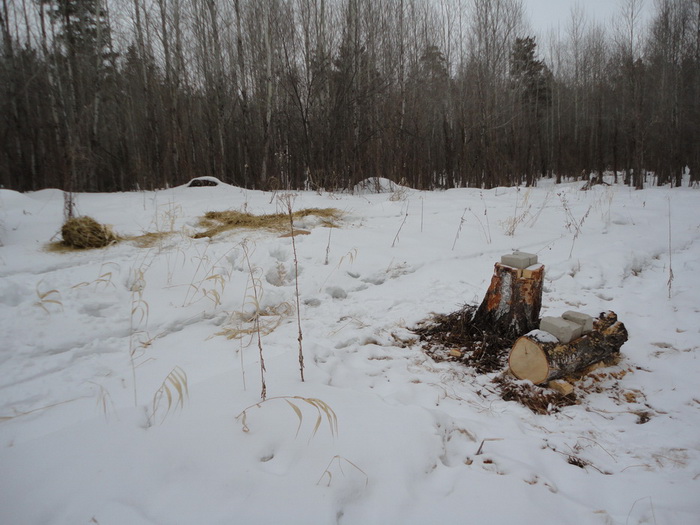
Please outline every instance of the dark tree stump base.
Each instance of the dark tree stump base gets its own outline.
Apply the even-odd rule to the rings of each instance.
[[[526,269],[520,269],[496,263],[491,283],[481,304],[473,316],[472,323],[484,330],[491,331],[505,337],[518,337],[538,327],[539,323],[539,314],[542,302],[542,294],[544,271],[544,266],[539,264]]]

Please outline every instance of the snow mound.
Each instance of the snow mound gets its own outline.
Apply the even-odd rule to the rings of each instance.
[[[359,194],[391,193],[402,187],[387,178],[377,177],[372,177],[363,180],[354,187],[354,193]]]
[[[198,177],[191,180],[186,186],[189,187],[206,187],[219,186],[223,184],[218,178],[209,176],[205,176],[201,177]]]
[[[18,207],[30,202],[30,198],[21,193],[13,190],[4,189],[0,189],[0,205],[7,208],[12,207]]]

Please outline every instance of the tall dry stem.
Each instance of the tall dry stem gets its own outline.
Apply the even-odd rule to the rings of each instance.
[[[454,251],[456,244],[463,226],[466,221],[465,217],[466,211],[467,213],[467,209],[466,207],[460,219],[460,221],[455,237],[452,248],[453,252]]]
[[[290,230],[294,258],[295,276],[295,287],[296,305],[298,329],[298,333],[299,357],[298,355],[301,381],[304,382],[304,367],[303,344],[302,345],[303,336],[300,318],[300,297],[298,279],[298,260],[296,248],[293,221],[293,204],[295,196],[291,194],[286,194],[279,197],[281,202],[283,203],[289,216]]]
[[[257,336],[257,340],[260,360],[261,384],[261,398],[264,402],[266,398],[265,366],[260,329],[260,308],[259,301],[260,301],[258,289],[259,281],[256,277],[250,260],[248,247],[246,243],[242,243],[242,248],[250,276],[254,302],[256,310],[253,317],[255,331]]]
[[[670,197],[667,197],[668,201],[668,240],[669,262],[669,277],[667,282],[668,290],[668,297],[670,300],[672,293],[672,285],[674,278],[672,266],[672,238],[671,215],[671,201]]]
[[[393,249],[399,240],[400,233],[407,220],[409,213],[409,202],[407,202],[406,209],[403,219],[401,223],[393,241],[391,246]]]
[[[129,352],[130,364],[132,375],[134,406],[138,406],[138,399],[136,377],[136,361],[138,349],[145,346],[139,342],[138,336],[143,333],[143,328],[148,323],[149,309],[148,303],[143,297],[143,292],[146,286],[145,275],[146,269],[142,266],[132,270],[132,281],[130,285],[131,297]]]

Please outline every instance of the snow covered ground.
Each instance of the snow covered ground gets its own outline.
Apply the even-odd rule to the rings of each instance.
[[[459,189],[430,193],[398,188],[386,193],[334,194],[296,193],[293,209],[334,207],[344,212],[338,228],[329,229],[311,216],[294,225],[311,233],[296,236],[306,382],[299,379],[293,245],[291,239],[267,230],[240,230],[207,239],[192,239],[198,219],[205,211],[235,209],[259,214],[283,211],[274,195],[226,186],[170,189],[157,192],[77,195],[77,209],[125,235],[172,231],[147,248],[128,241],[103,249],[63,253],[44,250],[62,223],[63,193],[49,189],[25,195],[0,189],[0,523],[7,524],[513,524],[700,524],[700,246],[700,192],[689,188],[632,190],[622,186],[600,186],[581,192],[581,182],[556,186],[543,181],[538,188]],[[544,416],[498,397],[490,375],[480,376],[457,362],[433,362],[411,339],[410,328],[433,312],[448,313],[481,300],[500,256],[515,249],[537,253],[546,270],[542,316],[575,309],[594,315],[613,309],[630,332],[619,366],[598,371],[597,381],[581,403]],[[258,294],[268,400],[260,405],[261,384],[258,343],[250,320]]]

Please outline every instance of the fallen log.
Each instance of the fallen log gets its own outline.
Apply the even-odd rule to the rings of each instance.
[[[540,330],[535,330],[519,338],[512,347],[509,357],[510,370],[518,379],[531,380],[535,385],[572,375],[580,374],[592,365],[612,358],[619,354],[620,348],[628,340],[628,333],[623,323],[619,322],[614,311],[601,314],[593,323],[593,330],[586,335],[567,343],[561,343],[555,336]]]
[[[539,316],[542,300],[542,292],[544,272],[544,265],[537,264],[523,268],[519,268],[501,263],[496,263],[490,285],[482,302],[472,318],[472,323],[482,329],[509,337],[516,337],[537,328],[539,324]]]

